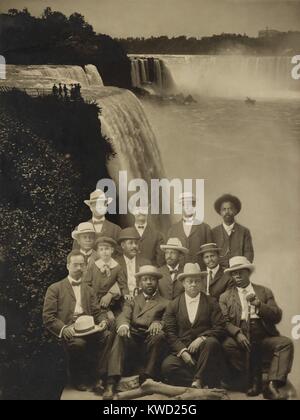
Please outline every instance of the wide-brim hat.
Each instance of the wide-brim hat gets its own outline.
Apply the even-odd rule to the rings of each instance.
[[[89,200],[85,200],[84,203],[88,206],[89,206],[93,203],[102,202],[108,205],[112,203],[113,199],[110,197],[106,197],[105,193],[101,190],[96,190],[90,194],[90,198]]]
[[[141,239],[137,232],[135,228],[126,228],[121,231],[119,236],[118,241],[119,244],[127,240],[137,240],[139,241]]]
[[[181,241],[177,238],[170,238],[167,243],[166,245],[161,245],[160,247],[162,251],[171,250],[176,250],[186,255],[189,253],[189,250],[182,245]]]
[[[144,276],[152,276],[158,278],[156,279],[160,279],[164,276],[158,271],[158,269],[154,266],[151,265],[141,266],[139,272],[135,274],[136,279],[139,279]]]
[[[191,192],[185,192],[179,195],[179,201],[180,203],[187,202],[196,202],[196,196]]]
[[[178,275],[178,279],[179,281],[183,281],[185,278],[190,277],[195,278],[199,278],[200,281],[203,276],[207,276],[207,272],[206,271],[202,271],[197,263],[195,264],[191,263],[187,263],[184,268],[184,272]]]
[[[144,206],[140,206],[140,207],[135,206],[130,209],[131,214],[135,216],[140,215],[149,215],[149,210],[150,212],[149,205],[148,207]]]
[[[229,262],[230,267],[223,272],[228,273],[230,273],[244,269],[248,269],[252,274],[255,270],[255,265],[250,262],[246,257],[241,256],[237,256],[230,259]]]
[[[95,325],[94,318],[91,316],[81,316],[76,320],[74,325],[75,337],[82,337],[97,333],[104,331],[106,327],[104,328],[97,325]]]
[[[214,252],[219,254],[221,250],[222,249],[218,247],[217,244],[213,243],[208,243],[210,244],[205,244],[200,247],[200,251],[196,254],[199,255],[203,255],[208,252]]]
[[[117,246],[117,242],[113,239],[112,238],[103,236],[104,237],[99,237],[96,242],[96,247],[100,247],[98,246],[102,245],[106,246],[104,245],[110,246],[114,248],[118,247]]]
[[[222,204],[226,202],[230,202],[233,203],[237,211],[237,214],[240,213],[240,212],[242,208],[242,204],[239,198],[230,194],[224,194],[223,196],[217,199],[214,205],[214,207],[217,213],[220,214],[221,210]]]
[[[79,225],[72,233],[72,238],[75,240],[77,240],[78,236],[82,234],[84,234],[91,233],[96,234],[93,224],[88,222],[86,222],[79,224]]]

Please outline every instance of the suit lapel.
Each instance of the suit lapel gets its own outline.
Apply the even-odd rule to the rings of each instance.
[[[183,293],[180,299],[180,310],[182,317],[183,323],[185,323],[187,327],[187,328],[191,328],[192,325],[189,318],[186,301],[185,296],[185,294]]]
[[[157,295],[155,298],[150,300],[151,301],[146,302],[144,295],[140,295],[140,298],[143,299],[144,304],[138,316],[139,317],[143,316],[145,313],[151,310],[156,306],[158,305]]]
[[[89,313],[88,308],[87,291],[87,290],[84,284],[81,284],[81,302],[84,313]]]
[[[72,287],[70,283],[68,277],[65,281],[65,286],[68,293],[72,299],[73,300],[76,302],[76,298]]]
[[[212,286],[216,284],[222,277],[223,275],[223,271],[221,267],[221,265],[218,271],[210,284],[210,286]]]
[[[234,309],[234,313],[236,314],[238,322],[240,324],[242,316],[242,306],[237,288],[233,288],[231,292],[231,305]]]

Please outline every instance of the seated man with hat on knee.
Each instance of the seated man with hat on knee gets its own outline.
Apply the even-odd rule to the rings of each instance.
[[[43,319],[45,327],[54,335],[58,338],[61,339],[68,357],[70,378],[73,384],[78,390],[83,391],[87,390],[87,386],[93,383],[96,389],[102,385],[102,380],[106,381],[108,354],[112,344],[113,335],[108,330],[109,322],[106,311],[100,310],[94,292],[83,280],[83,275],[85,267],[85,262],[84,257],[77,249],[68,255],[67,262],[67,266],[69,273],[68,277],[57,283],[52,284],[48,289],[45,298],[43,312]]]
[[[170,385],[200,388],[208,387],[213,388],[220,387],[224,367],[221,342],[226,336],[225,321],[219,305],[215,299],[201,292],[201,279],[208,276],[206,272],[201,272],[198,264],[189,263],[184,266],[184,272],[177,277],[182,282],[185,292],[169,304],[164,317],[164,330],[171,353],[164,361],[162,367],[163,376]]]
[[[251,277],[256,267],[242,255],[230,259],[230,268],[224,271],[231,275],[235,283],[235,287],[225,292],[220,299],[220,305],[227,322],[226,329],[230,336],[223,344],[231,370],[228,378],[246,379],[247,395],[253,397],[259,395],[262,391],[263,360],[266,359],[269,363],[267,384],[265,384],[264,395],[266,399],[277,400],[288,399],[281,389],[286,383],[292,367],[294,350],[293,343],[290,339],[281,336],[276,327],[282,320],[282,312],[278,306],[271,290],[265,287],[251,282]]]
[[[220,248],[214,243],[201,245],[199,254],[202,258],[204,263],[207,268],[207,278],[202,278],[202,291],[207,294],[219,300],[220,296],[229,288],[233,287],[234,284],[230,275],[224,273],[224,269],[220,266]]]
[[[131,301],[126,302],[121,313],[116,322],[117,330],[117,335],[114,342],[110,356],[108,370],[108,386],[104,395],[104,399],[113,399],[117,385],[121,377],[130,374],[136,373],[137,369],[140,376],[140,384],[144,383],[148,378],[155,379],[159,379],[161,362],[165,353],[165,342],[164,335],[162,331],[163,327],[162,319],[168,303],[168,301],[160,296],[158,289],[158,281],[162,276],[155,266],[142,266],[136,276],[142,292]]]
[[[179,296],[184,290],[182,282],[178,280],[178,276],[183,272],[184,262],[184,258],[189,252],[187,248],[183,247],[181,241],[177,238],[170,238],[166,245],[161,245],[161,248],[165,255],[165,260],[166,264],[159,269],[159,271],[163,277],[159,281],[159,289],[161,296],[168,300],[173,300]]]

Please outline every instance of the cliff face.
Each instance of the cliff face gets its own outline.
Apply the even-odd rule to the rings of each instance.
[[[51,385],[51,381],[58,386],[56,365],[60,359],[60,351],[49,337],[45,335],[41,318],[43,299],[48,286],[64,277],[66,273],[65,265],[66,257],[71,248],[71,231],[81,221],[89,218],[89,211],[83,203],[100,178],[107,177],[106,162],[112,152],[109,142],[101,136],[101,132],[97,106],[92,104],[64,102],[53,97],[33,98],[17,91],[0,94],[0,189],[1,193],[0,214],[1,273],[0,284],[0,314],[6,316],[9,339],[5,341],[0,356],[0,382],[8,398],[30,398],[34,395],[38,398],[51,398],[56,391]]]

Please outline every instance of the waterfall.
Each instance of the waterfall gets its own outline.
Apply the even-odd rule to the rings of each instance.
[[[131,69],[132,83],[133,87],[137,87],[142,88],[147,90],[151,93],[173,93],[177,90],[173,79],[172,74],[163,60],[159,58],[131,56]]]
[[[276,56],[268,57],[244,56],[177,56],[159,55],[154,58],[163,62],[171,73],[179,90],[186,93],[197,93],[202,95],[226,97],[233,96],[253,96],[258,97],[289,96],[294,93],[300,93],[300,82],[293,80],[291,74],[293,66],[291,63],[291,57],[280,57]]]
[[[30,93],[31,89],[35,90],[40,88],[45,90],[52,89],[53,83],[82,83],[82,95],[85,100],[98,102],[101,112],[100,117],[102,132],[112,143],[116,156],[108,163],[108,169],[111,177],[118,183],[119,171],[128,171],[128,182],[133,179],[144,179],[150,187],[151,180],[165,178],[162,161],[155,136],[141,103],[134,94],[129,91],[113,87],[105,87],[95,66],[89,65],[84,68],[75,66],[13,66],[9,65],[7,80],[0,81],[0,86],[7,86],[25,89]],[[168,228],[169,222],[169,216],[161,217],[154,216],[153,221],[158,228],[162,230]],[[132,66],[133,70],[140,72],[138,60]],[[145,78],[148,71],[145,64],[143,72]]]
[[[83,88],[88,88],[93,85],[100,86],[104,86],[100,75],[97,69],[94,65],[88,65],[84,67],[79,66],[59,65],[37,65],[29,66],[7,65],[7,76],[6,80],[1,80],[1,85],[13,86],[25,89],[38,89],[51,90],[54,84],[60,83],[69,85],[73,83],[80,83]]]

